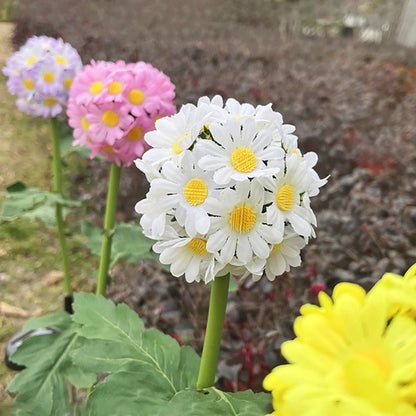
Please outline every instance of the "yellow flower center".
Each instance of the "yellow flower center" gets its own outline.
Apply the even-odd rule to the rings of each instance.
[[[108,88],[108,92],[111,94],[115,95],[120,93],[122,90],[123,86],[120,82],[114,81],[113,81]]]
[[[27,61],[28,66],[31,66],[36,60],[37,62],[37,57],[33,56],[31,56]]]
[[[354,355],[344,363],[344,377],[346,388],[352,395],[364,398],[370,402],[377,408],[384,411],[389,412],[397,406],[397,399],[392,391],[385,388],[386,383],[391,375],[392,370],[391,361],[386,352],[377,348],[372,348],[363,350]]]
[[[67,62],[65,58],[61,56],[57,56],[59,57],[56,57],[55,62],[56,60],[56,63],[64,65],[66,65]]]
[[[189,132],[187,133],[185,133],[179,140],[175,142],[172,148],[175,153],[178,154],[182,153],[184,150],[179,148],[179,145],[180,143],[185,137],[190,136],[191,133]]]
[[[34,83],[31,79],[27,79],[24,81],[24,85],[27,89],[32,90],[34,87]]]
[[[64,80],[64,86],[66,89],[70,89],[71,86],[73,81],[71,78],[68,78]]]
[[[274,245],[271,251],[271,253],[273,253],[278,250],[283,246],[283,243],[279,243],[279,244]]]
[[[111,127],[115,127],[118,123],[119,119],[117,114],[113,111],[109,110],[109,111],[104,112],[102,116],[102,120],[105,125]]]
[[[141,104],[144,100],[144,95],[142,91],[138,89],[134,89],[129,92],[129,99],[131,103],[137,105]]]
[[[205,183],[201,179],[195,178],[189,181],[186,185],[184,189],[184,196],[187,202],[194,206],[200,204],[204,202],[208,194],[208,189]]]
[[[276,195],[276,203],[278,207],[281,211],[290,211],[292,208],[294,203],[295,195],[295,191],[293,186],[289,185],[282,185],[284,186],[280,187]]]
[[[366,349],[367,350],[360,351],[359,356],[375,364],[384,376],[386,380],[390,376],[391,372],[391,363],[385,352],[376,348]]]
[[[240,233],[245,233],[249,231],[254,227],[256,220],[256,212],[250,208],[247,207],[243,205],[237,208],[232,211],[230,215],[229,222],[232,228],[236,231]]]
[[[140,140],[143,136],[143,131],[138,127],[134,127],[128,132],[127,137],[129,140],[134,141]]]
[[[206,241],[202,239],[197,238],[193,238],[192,240],[187,243],[187,246],[191,252],[200,256],[206,256],[210,253],[206,250]]]
[[[249,149],[245,147],[241,147],[234,150],[231,156],[231,161],[232,167],[236,170],[240,172],[247,173],[251,172],[255,169],[257,165],[257,161],[255,156],[253,152]]]
[[[52,83],[53,82],[55,78],[53,73],[49,72],[45,72],[47,73],[44,73],[43,77],[44,81],[48,83]]]
[[[92,95],[96,95],[102,91],[103,87],[103,85],[101,81],[95,81],[90,87],[90,92]]]
[[[48,98],[44,100],[44,101],[47,106],[51,106],[51,107],[55,105],[57,103],[56,99],[52,98]]]
[[[82,127],[85,132],[88,132],[88,128],[89,130],[90,123],[86,121],[85,117],[82,117],[81,122]]]
[[[106,152],[107,153],[113,154],[114,152],[113,148],[109,145],[104,145],[102,148],[102,150]]]

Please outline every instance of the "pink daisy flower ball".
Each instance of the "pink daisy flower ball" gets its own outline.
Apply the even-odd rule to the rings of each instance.
[[[71,85],[73,80],[82,67],[81,59],[78,53],[72,46],[61,39],[57,39],[44,36],[34,36],[27,41],[17,52],[8,59],[6,65],[3,69],[3,73],[8,77],[7,85],[10,93],[17,96],[16,104],[20,110],[29,114],[46,118],[58,115],[67,104],[69,98]]]
[[[69,118],[69,124],[74,130],[74,145],[85,145],[91,150],[91,159],[100,154],[105,157],[108,161],[129,166],[150,147],[144,140],[145,133],[154,129],[155,122],[160,118],[174,114],[176,109],[173,103],[175,87],[167,76],[149,64],[142,62],[125,64],[122,60],[117,62],[92,61],[90,65],[86,65],[82,71],[77,75],[71,87],[71,97],[68,103],[67,114]]]

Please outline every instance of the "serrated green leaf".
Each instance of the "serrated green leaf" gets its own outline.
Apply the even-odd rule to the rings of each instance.
[[[155,242],[145,237],[139,224],[132,224],[122,223],[115,226],[112,242],[110,268],[113,267],[118,260],[122,259],[129,263],[139,263],[146,259],[153,259],[158,261],[158,255],[152,251],[152,245]],[[90,222],[84,221],[82,225],[82,232],[88,239],[87,246],[92,253],[100,256],[102,239],[102,230]]]
[[[207,416],[211,415],[234,416],[262,416],[271,411],[271,395],[264,393],[254,393],[250,390],[242,392],[232,393],[223,392],[215,388],[209,388],[201,392],[190,390],[184,390],[175,395],[164,408],[159,408],[157,413],[154,413],[155,416],[160,416],[168,414],[171,416]]]
[[[0,219],[4,221],[12,221],[18,218],[24,218],[32,220],[39,219],[47,225],[54,225],[55,221],[55,204],[58,203],[65,207],[70,207],[79,206],[80,202],[67,198],[59,194],[50,192],[36,188],[26,188],[23,183],[17,182],[9,187],[10,191],[6,194],[8,198],[3,202],[0,215]],[[64,216],[69,210],[64,210]]]
[[[56,313],[44,315],[42,316],[29,319],[24,325],[23,330],[29,330],[41,328],[52,327],[57,328],[61,330],[66,330],[71,326],[72,322],[70,316],[67,312],[61,311]]]
[[[200,358],[192,348],[179,346],[173,338],[156,330],[145,331],[143,324],[139,317],[125,305],[116,305],[102,297],[89,294],[77,294],[73,305],[74,309],[73,320],[81,326],[79,334],[88,339],[81,347],[72,353],[73,362],[78,366],[97,373],[110,373],[103,383],[96,386],[93,393],[89,397],[90,414],[100,416],[110,409],[112,415],[142,414],[152,414],[156,407],[169,401],[178,392],[187,388],[196,388],[196,384]]]
[[[67,377],[76,387],[89,387],[96,379],[95,373],[91,373],[80,368],[73,368],[70,354],[72,350],[81,346],[83,340],[77,332],[78,325],[73,323],[69,314],[62,312],[31,320],[24,328],[33,329],[45,326],[57,328],[61,331],[52,334],[35,336],[27,338],[12,356],[12,361],[27,367],[14,378],[8,388],[10,392],[18,393],[16,400],[17,415],[26,416],[44,416],[67,415],[69,410]]]

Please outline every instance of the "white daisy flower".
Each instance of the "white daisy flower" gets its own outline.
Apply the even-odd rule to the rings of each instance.
[[[313,179],[307,192],[310,197],[315,196],[319,194],[319,188],[325,185],[328,181],[329,176],[325,177],[326,178],[321,179],[317,173],[313,168],[316,164],[318,160],[317,154],[313,152],[309,152],[302,156],[302,160],[308,165],[309,169],[309,173]]]
[[[272,104],[269,104],[265,106],[260,105],[256,107],[255,114],[255,118],[258,124],[259,129],[260,129],[272,126],[283,126],[283,118],[281,114],[272,110]]]
[[[206,156],[201,157],[198,164],[203,169],[210,171],[214,171],[213,178],[216,183],[220,185],[226,185],[233,181],[238,182],[261,176],[270,176],[277,173],[280,168],[268,166],[265,162],[282,159],[284,155],[284,153],[278,144],[272,144],[272,132],[265,128],[259,132],[254,118],[242,118],[238,120],[234,118],[229,118],[222,124],[216,123],[212,123],[209,128],[213,141],[201,141],[196,144],[195,149],[202,147],[198,151]]]
[[[273,179],[267,178],[261,182],[269,192],[266,194],[267,218],[270,223],[277,224],[282,232],[285,221],[289,222],[296,233],[307,238],[314,235],[313,225],[316,225],[316,219],[310,207],[303,203],[302,198],[307,197],[305,193],[310,187],[313,179],[309,173],[309,168],[308,164],[299,160],[298,155],[292,154],[286,158],[286,162],[285,173],[282,169]]]
[[[251,104],[245,103],[241,104],[236,100],[233,98],[228,98],[225,104],[225,108],[231,116],[233,116],[238,119],[241,117],[248,116],[254,116],[256,111],[256,109]]]
[[[263,210],[264,188],[255,182],[246,181],[235,185],[235,189],[228,188],[222,191],[218,199],[209,198],[207,202],[207,211],[214,216],[211,220],[212,225],[208,236],[207,251],[217,253],[216,258],[223,264],[231,263],[234,258],[241,262],[246,263],[250,262],[255,254],[260,259],[266,259],[270,253],[271,248],[268,244],[276,244],[282,241],[283,236],[278,229],[268,224]]]
[[[213,254],[208,252],[206,246],[206,239],[202,236],[196,236],[192,238],[188,236],[181,236],[177,234],[176,238],[172,238],[166,241],[161,241],[154,244],[153,249],[156,253],[160,253],[160,261],[164,264],[170,265],[170,271],[176,278],[185,275],[186,282],[201,281],[201,276],[205,283],[212,281],[215,277],[218,271],[225,266],[216,261]]]
[[[205,205],[207,198],[212,196],[216,186],[210,174],[204,171],[197,166],[192,153],[187,150],[181,156],[179,166],[170,160],[163,165],[162,172],[162,177],[153,181],[151,185],[150,195],[158,199],[160,207],[168,211],[175,208],[175,217],[179,224],[184,227],[190,237],[194,237],[197,233],[202,234],[206,234],[210,227],[210,219],[206,210]]]
[[[146,198],[138,202],[135,206],[135,211],[143,216],[140,219],[140,225],[142,226],[144,234],[148,237],[154,239],[158,239],[163,237],[166,233],[167,216],[167,212],[164,208],[160,206],[157,199],[148,194]]]
[[[156,166],[161,166],[166,160],[176,160],[181,153],[192,146],[204,125],[208,125],[212,120],[210,107],[205,105],[200,107],[196,107],[190,103],[181,108],[180,112],[172,116],[162,118],[156,121],[156,129],[145,134],[145,141],[153,148],[146,152],[148,161]]]
[[[212,111],[216,113],[217,117],[220,119],[222,119],[226,117],[228,113],[224,108],[223,98],[219,95],[215,95],[211,100],[210,98],[206,96],[199,98],[197,105],[199,107],[204,105],[209,106],[210,106]]]
[[[137,168],[145,174],[147,180],[151,183],[154,179],[162,177],[161,176],[161,170],[160,166],[152,160],[151,155],[147,150],[143,155],[141,159],[136,159],[134,162]]]
[[[301,263],[300,253],[306,244],[305,239],[300,237],[289,228],[288,234],[286,235],[281,243],[274,245],[268,258],[266,263],[265,272],[268,280],[273,281],[276,277],[281,275],[285,272],[289,271],[291,267],[298,267]],[[261,276],[260,274],[257,279],[253,277],[257,281]]]

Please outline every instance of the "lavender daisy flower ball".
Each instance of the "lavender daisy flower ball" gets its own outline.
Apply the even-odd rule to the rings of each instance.
[[[19,109],[31,115],[47,118],[54,117],[63,111],[67,104],[70,94],[70,88],[73,80],[82,67],[81,59],[77,51],[69,44],[60,39],[56,39],[45,36],[33,36],[14,54],[8,58],[6,65],[3,69],[3,73],[8,77],[7,85],[10,93],[17,96],[16,104]]]

